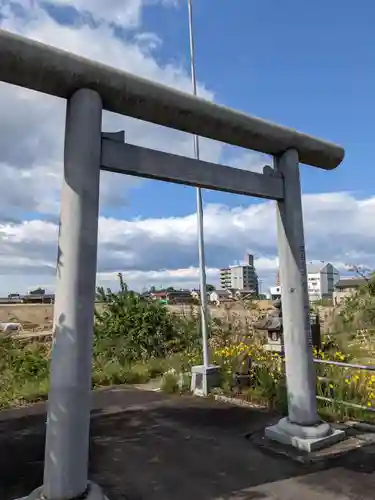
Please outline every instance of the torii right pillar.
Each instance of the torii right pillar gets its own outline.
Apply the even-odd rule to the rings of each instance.
[[[328,446],[344,438],[346,433],[332,428],[329,424],[322,422],[317,413],[316,394],[316,379],[313,361],[309,307],[301,193],[298,150],[290,149],[274,159],[274,168],[284,180],[284,199],[277,202],[277,231],[283,314],[283,327],[288,405],[288,417],[281,419],[276,425],[266,428],[265,433],[266,437],[284,444],[309,452]]]

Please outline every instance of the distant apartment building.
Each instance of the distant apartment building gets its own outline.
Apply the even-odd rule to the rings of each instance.
[[[319,263],[307,263],[308,290],[310,301],[313,301],[325,299],[333,299],[333,295],[335,290],[335,286],[340,278],[339,271],[330,263],[321,262]]]
[[[333,299],[336,284],[340,279],[339,271],[330,263],[321,262],[315,263],[311,262],[307,264],[307,270],[308,290],[309,298],[311,302],[324,299]],[[277,295],[281,294],[280,270],[277,271],[276,286],[270,288],[270,296],[277,298]]]
[[[254,264],[254,256],[247,253],[244,264],[231,266],[220,269],[220,285],[223,290],[237,289],[242,290],[252,290],[254,294],[258,295],[259,291],[259,283]]]

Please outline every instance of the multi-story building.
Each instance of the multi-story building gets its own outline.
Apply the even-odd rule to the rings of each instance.
[[[259,289],[259,283],[257,274],[254,265],[254,256],[247,253],[244,264],[231,266],[220,270],[220,282],[221,288],[227,290],[231,289],[244,290],[252,290],[254,294],[258,295]]]
[[[308,290],[310,301],[313,301],[325,299],[332,299],[336,284],[340,278],[339,272],[332,264],[323,262],[315,263],[311,262],[307,264]]]
[[[309,298],[311,302],[324,299],[332,299],[335,290],[335,286],[340,278],[339,272],[332,264],[321,261],[322,262],[315,263],[311,262],[307,264],[307,270],[308,290]],[[280,273],[278,270],[277,275],[277,283],[276,287],[271,287],[270,292],[271,296],[277,296],[281,291]]]

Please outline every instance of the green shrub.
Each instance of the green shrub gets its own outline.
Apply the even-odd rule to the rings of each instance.
[[[121,364],[154,358],[162,359],[172,354],[183,350],[193,343],[197,343],[199,338],[196,326],[192,329],[185,319],[171,314],[165,305],[145,299],[134,292],[129,290],[121,274],[119,274],[120,290],[117,294],[108,289],[98,288],[98,300],[104,304],[103,313],[96,312],[96,317],[94,335],[94,355],[105,352],[107,357],[116,358]]]
[[[16,406],[46,398],[48,391],[49,359],[50,345],[33,341],[27,343],[16,340],[11,337],[1,337],[0,340],[0,409],[12,405]]]
[[[179,382],[179,378],[177,374],[173,371],[169,371],[171,372],[166,372],[163,376],[160,387],[162,391],[171,394],[180,392]]]

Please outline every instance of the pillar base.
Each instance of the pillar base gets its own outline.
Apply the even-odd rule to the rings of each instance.
[[[316,425],[308,426],[302,426],[292,423],[287,417],[282,419],[275,425],[265,428],[265,437],[271,440],[276,441],[282,444],[292,446],[300,450],[307,452],[312,452],[332,445],[345,438],[345,431],[332,428],[328,423],[322,422]]]
[[[194,395],[199,396],[207,396],[211,392],[213,388],[220,386],[220,367],[213,365],[206,367],[204,365],[192,366],[191,391]]]
[[[95,483],[89,482],[89,488],[86,496],[80,497],[80,500],[109,500],[104,494],[99,486]],[[18,500],[49,500],[42,494],[43,487],[40,487],[35,490],[28,496]],[[75,499],[70,499],[73,500]]]

